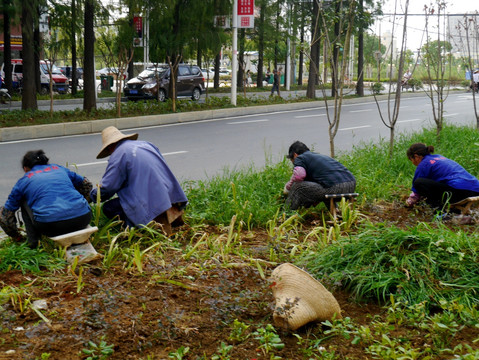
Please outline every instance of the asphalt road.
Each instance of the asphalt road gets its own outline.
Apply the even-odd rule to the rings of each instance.
[[[325,106],[312,109],[285,111],[194,122],[125,130],[124,133],[139,132],[139,139],[151,141],[159,147],[173,171],[180,181],[205,179],[222,173],[225,168],[233,169],[251,166],[261,167],[268,161],[277,162],[285,155],[290,144],[296,140],[301,140],[318,152],[329,154],[328,123]],[[96,156],[101,147],[101,134],[96,134],[82,135],[0,143],[2,158],[0,165],[0,204],[4,203],[13,185],[23,173],[20,164],[21,159],[26,151],[36,149],[43,149],[52,163],[70,166],[96,183],[100,180],[106,166],[106,159],[97,160]],[[345,102],[342,109],[340,126],[335,141],[336,151],[349,151],[355,145],[389,138],[389,131],[381,121],[375,102],[365,98],[364,102],[353,104]],[[397,127],[397,132],[410,132],[426,127],[434,126],[430,101],[426,96],[401,99],[400,115]],[[475,120],[471,93],[452,93],[445,103],[447,123],[475,125]],[[387,101],[381,101],[380,106],[387,118]]]

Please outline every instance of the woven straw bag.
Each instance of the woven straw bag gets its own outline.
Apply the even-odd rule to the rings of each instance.
[[[341,318],[341,309],[335,297],[318,281],[305,271],[289,263],[285,263],[277,267],[271,275],[273,295],[275,299],[275,310],[273,316],[275,325],[284,329],[293,331],[306,324],[312,322],[330,320],[334,318]]]

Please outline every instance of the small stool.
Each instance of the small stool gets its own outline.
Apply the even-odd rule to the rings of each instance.
[[[95,226],[93,227],[89,225],[84,229],[65,234],[49,238],[59,245],[64,247],[68,247],[73,244],[81,244],[87,242],[91,235],[97,231],[98,231],[98,227]]]
[[[460,210],[462,215],[465,215],[470,213],[471,211],[471,207],[477,207],[479,204],[479,196],[475,196],[477,197],[469,197],[458,202],[451,204],[451,208],[454,208]]]
[[[336,212],[335,199],[338,199],[345,198],[346,201],[354,201],[354,199],[360,194],[356,193],[345,193],[341,194],[326,194],[325,197],[326,199],[330,199],[330,212],[335,220],[337,216]]]

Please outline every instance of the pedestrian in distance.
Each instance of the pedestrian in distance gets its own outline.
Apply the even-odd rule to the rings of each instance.
[[[442,209],[448,204],[452,204],[473,196],[479,196],[479,180],[467,171],[460,165],[456,162],[438,154],[434,154],[434,146],[428,146],[422,143],[416,143],[411,145],[407,151],[407,156],[416,168],[412,184],[412,191],[406,202],[407,207],[413,207],[420,199],[425,199],[426,203],[435,208]]]
[[[290,146],[287,157],[292,161],[294,167],[292,175],[290,179],[285,185],[283,192],[288,196],[286,202],[294,211],[300,207],[309,207],[318,205],[321,202],[325,202],[325,195],[329,194],[354,193],[356,185],[356,180],[352,173],[342,164],[331,157],[313,152],[302,142],[296,141]]]
[[[187,203],[187,198],[180,185],[168,166],[159,149],[150,142],[137,140],[138,134],[125,135],[114,126],[110,126],[102,131],[102,147],[96,158],[104,158],[109,156],[108,165],[99,185],[101,201],[104,202],[102,209],[104,214],[109,218],[117,217],[130,227],[142,227],[153,221],[163,224],[163,229],[168,236],[172,232],[172,227],[183,224],[182,218],[183,210]],[[93,188],[90,195],[94,202],[98,194],[97,188]],[[112,198],[116,193],[118,197]]]
[[[52,237],[83,229],[89,225],[92,216],[89,204],[89,195],[92,185],[89,180],[66,168],[57,164],[50,164],[43,150],[27,151],[22,160],[22,167],[25,173],[15,184],[4,206],[0,208],[0,225],[7,235],[16,241],[22,241],[24,237],[20,234],[15,215],[16,211],[20,209],[27,237],[28,245],[32,248],[36,248],[43,235]]]
[[[473,84],[471,85],[471,89],[474,91],[479,92],[479,70],[475,70],[473,74]]]
[[[267,68],[265,78],[266,85],[268,85],[270,80],[271,76],[270,68]]]
[[[271,95],[269,96],[273,96],[273,95],[276,90],[279,97],[280,95],[280,91],[279,87],[280,83],[280,73],[275,68],[273,71],[273,85],[271,91]]]

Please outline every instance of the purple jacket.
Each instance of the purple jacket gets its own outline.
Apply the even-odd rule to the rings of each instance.
[[[173,203],[187,203],[187,198],[177,180],[169,168],[157,147],[147,141],[125,140],[119,143],[109,159],[105,173],[102,178],[100,188],[102,201],[109,199],[116,193],[120,199],[120,203],[129,220],[136,225],[146,225],[156,217],[170,208]],[[91,193],[91,198],[95,202],[97,190],[95,187]]]

